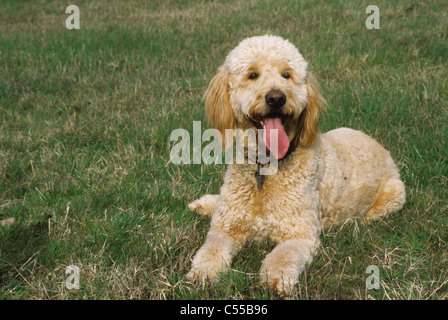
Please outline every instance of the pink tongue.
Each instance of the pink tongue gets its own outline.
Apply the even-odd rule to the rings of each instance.
[[[272,146],[276,146],[274,145],[277,144],[277,154],[273,154],[276,159],[282,159],[288,151],[290,143],[289,139],[285,131],[280,118],[267,118],[263,120],[265,126],[264,129],[265,129],[264,133],[263,138],[268,149],[272,152]],[[277,133],[278,141],[271,141],[270,132],[271,129],[277,129]]]

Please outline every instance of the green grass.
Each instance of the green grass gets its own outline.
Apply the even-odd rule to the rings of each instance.
[[[381,13],[381,30],[367,30],[365,9],[371,3],[364,1],[149,1],[77,1],[81,18],[81,30],[67,30],[65,9],[70,3],[43,0],[29,2],[4,1],[0,5],[0,220],[13,217],[17,220],[11,227],[0,227],[0,298],[13,299],[278,299],[274,294],[261,286],[257,274],[262,260],[272,247],[271,243],[251,243],[238,254],[230,272],[217,284],[197,288],[184,280],[194,254],[204,241],[210,222],[189,212],[185,205],[203,194],[219,192],[225,165],[174,165],[169,162],[169,134],[176,128],[192,129],[192,121],[205,121],[202,98],[206,86],[230,50],[247,36],[271,33],[290,39],[309,62],[329,104],[328,114],[320,121],[321,132],[343,126],[363,130],[388,148],[399,167],[407,189],[407,203],[402,211],[366,227],[355,221],[325,232],[321,237],[322,246],[312,265],[301,275],[293,299],[446,299],[448,295],[448,6],[445,0],[421,1],[376,1]],[[65,286],[65,268],[72,264],[80,267],[80,290],[68,290]],[[369,265],[379,266],[381,289],[366,290],[366,269]]]

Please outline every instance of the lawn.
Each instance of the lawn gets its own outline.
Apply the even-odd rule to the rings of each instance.
[[[193,256],[203,242],[210,223],[187,210],[188,203],[206,193],[218,193],[226,165],[176,165],[170,162],[170,132],[181,127],[192,133],[193,121],[202,121],[202,131],[207,128],[202,97],[207,85],[229,51],[245,37],[270,33],[287,38],[299,48],[321,86],[330,107],[319,123],[322,132],[339,127],[349,127],[364,131],[389,149],[399,168],[407,190],[407,203],[402,210],[368,226],[353,221],[323,233],[321,248],[312,265],[301,275],[292,299],[448,299],[448,5],[446,0],[420,1],[376,1],[380,14],[380,29],[366,29],[368,1],[180,1],[57,1],[47,0],[25,1],[3,0],[0,5],[0,220],[15,218],[13,225],[0,227],[0,299],[276,299],[280,298],[259,284],[257,273],[272,243],[249,243],[236,257],[229,273],[222,275],[220,283],[197,287],[185,280]],[[67,30],[65,8],[75,3],[80,9],[80,30]],[[366,268],[371,265],[378,267],[381,282],[379,289],[368,289]],[[79,289],[68,289],[66,269],[71,265],[79,267]]]

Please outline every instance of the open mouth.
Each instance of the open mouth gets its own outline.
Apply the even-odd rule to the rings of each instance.
[[[275,158],[279,160],[283,158],[286,154],[290,146],[290,142],[285,130],[283,123],[283,116],[274,114],[269,114],[263,117],[262,117],[260,121],[255,121],[251,119],[257,129],[264,129],[263,135],[263,139],[267,147]]]

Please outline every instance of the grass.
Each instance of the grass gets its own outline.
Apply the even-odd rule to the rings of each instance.
[[[51,1],[20,2],[5,0],[0,3],[0,219],[14,217],[17,221],[9,227],[0,227],[0,297],[7,299],[275,299],[279,298],[259,284],[257,274],[263,258],[272,247],[271,242],[252,243],[243,249],[219,284],[196,288],[184,280],[193,256],[204,240],[210,222],[191,214],[185,205],[203,194],[219,192],[225,165],[174,165],[169,162],[169,135],[176,127],[192,131],[192,121],[204,121],[202,95],[208,83],[228,52],[246,36],[272,33],[290,39],[308,60],[330,106],[328,114],[320,122],[321,132],[344,126],[362,130],[374,137],[390,150],[399,167],[407,189],[407,202],[403,210],[367,227],[354,221],[325,232],[321,237],[322,246],[312,265],[300,277],[293,299],[448,299],[448,38],[447,1],[376,1],[381,13],[381,30],[368,30],[365,25],[367,1],[260,1],[79,1],[81,30],[67,30],[65,9],[70,3]],[[67,290],[65,269],[71,264],[80,267],[80,290]],[[366,290],[366,269],[369,265],[379,266],[381,289]]]

